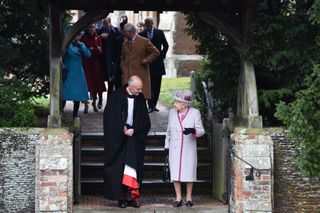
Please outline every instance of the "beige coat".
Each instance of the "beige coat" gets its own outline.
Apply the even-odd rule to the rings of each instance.
[[[122,80],[123,84],[127,83],[129,77],[133,75],[137,75],[142,79],[143,85],[143,93],[146,99],[151,99],[151,84],[150,79],[149,64],[142,64],[143,59],[146,59],[150,63],[159,56],[159,52],[155,46],[146,38],[137,35],[132,44],[131,45],[129,40],[123,42],[122,49],[121,64],[122,76]]]
[[[171,179],[172,181],[187,182],[193,182],[197,180],[197,141],[196,137],[200,137],[204,135],[205,131],[202,124],[200,112],[197,109],[190,107],[184,119],[181,119],[176,109],[172,108],[170,111],[167,130],[166,135],[165,144],[165,148],[169,150],[169,164]],[[184,128],[195,128],[196,131],[195,134],[184,135],[183,132]]]

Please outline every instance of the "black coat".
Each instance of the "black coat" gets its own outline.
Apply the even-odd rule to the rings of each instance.
[[[122,35],[121,35],[117,37],[115,41],[115,49],[114,56],[113,60],[112,60],[115,66],[115,78],[116,76],[115,83],[116,89],[122,86],[122,73],[120,65],[121,61],[122,49],[122,45],[124,41],[124,39]]]
[[[127,119],[127,110],[128,106],[127,102],[127,94],[124,88],[119,88],[108,97],[108,101],[104,113],[104,133],[105,155],[104,180],[105,184],[104,191],[104,195],[107,199],[116,200],[122,197],[126,191],[122,184],[123,173],[125,164],[126,164],[135,169],[136,169],[138,182],[141,186],[143,171],[143,164],[145,145],[144,141],[150,128],[150,121],[146,106],[146,102],[143,94],[136,96],[134,101],[133,124],[134,134],[132,137],[128,137],[123,134],[123,128]]]
[[[159,76],[164,75],[167,73],[165,72],[164,59],[166,58],[166,54],[168,50],[169,46],[164,34],[165,33],[161,30],[156,28],[154,28],[153,35],[152,39],[150,40],[155,47],[159,50],[160,54],[160,56],[158,57],[149,65],[151,76]],[[147,30],[145,29],[144,31],[139,34],[142,36],[148,38],[147,34]]]
[[[120,32],[118,28],[112,27],[112,26],[108,28],[104,26],[101,27],[101,28],[97,30],[97,34],[100,35],[103,33],[108,33],[108,37],[104,39],[105,38],[101,38],[103,51],[103,59],[102,63],[104,71],[105,76],[105,80],[110,81],[114,81],[116,77],[115,68],[115,66],[113,60],[117,46],[116,48],[116,39],[120,34]]]

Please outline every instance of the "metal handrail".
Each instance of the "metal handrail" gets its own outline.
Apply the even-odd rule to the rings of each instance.
[[[227,176],[228,186],[226,200],[228,204],[228,212],[230,212],[230,205],[231,183],[231,156],[237,158],[241,161],[250,166],[250,173],[246,176],[246,180],[249,181],[253,181],[254,179],[254,172],[256,177],[259,177],[261,174],[261,170],[237,155],[234,149],[234,144],[232,144],[230,134],[231,136],[231,132],[233,129],[233,116],[231,112],[230,114],[231,109],[229,109],[229,117],[230,121],[229,128],[224,130],[223,131],[223,137],[227,138],[228,160],[228,172]],[[209,106],[208,107],[208,117],[210,121],[213,117],[214,111],[213,103],[210,99],[210,95],[208,89],[208,87],[205,81],[201,81],[204,92],[205,96],[206,97],[202,98],[201,97],[195,85],[195,74],[196,73],[192,72],[190,73],[191,79],[191,86],[193,90],[193,94],[197,95],[202,103],[203,103],[203,109],[205,113],[205,105]]]

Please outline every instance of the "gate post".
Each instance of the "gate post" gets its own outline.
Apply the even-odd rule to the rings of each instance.
[[[36,144],[36,152],[35,150],[36,162],[35,205],[35,212],[40,213],[44,212],[49,213],[57,213],[66,212],[71,213],[73,204],[73,163],[72,142],[73,136],[67,129],[57,128],[47,128]]]
[[[274,173],[273,169],[274,165],[273,148],[273,141],[270,134],[267,129],[256,129],[236,128],[234,133],[231,137],[234,143],[234,146],[231,151],[232,168],[231,191],[230,201],[230,212],[273,212],[273,195]]]
[[[56,5],[50,2],[49,8],[50,26],[49,35],[50,53],[49,51],[50,59],[50,114],[48,117],[48,127],[56,128],[61,127],[61,54],[62,56],[61,47],[62,38],[61,21],[61,12],[60,8]]]

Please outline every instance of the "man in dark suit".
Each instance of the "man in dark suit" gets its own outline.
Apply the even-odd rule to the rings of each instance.
[[[103,26],[99,29],[97,30],[97,34],[100,35],[102,41],[103,49],[103,59],[104,77],[107,82],[108,80],[108,95],[109,97],[110,93],[114,91],[114,87],[116,79],[116,68],[114,63],[113,60],[117,46],[116,48],[116,39],[120,34],[120,32],[118,28],[112,26],[110,17],[108,17],[103,20]]]
[[[155,47],[159,50],[160,54],[160,56],[158,57],[149,65],[151,81],[151,98],[148,102],[148,112],[159,111],[156,107],[158,100],[160,92],[162,78],[163,77],[161,76],[166,74],[165,70],[164,61],[169,46],[163,31],[154,27],[154,23],[152,18],[149,17],[145,19],[145,29],[144,31],[140,33],[140,35],[149,39]]]

